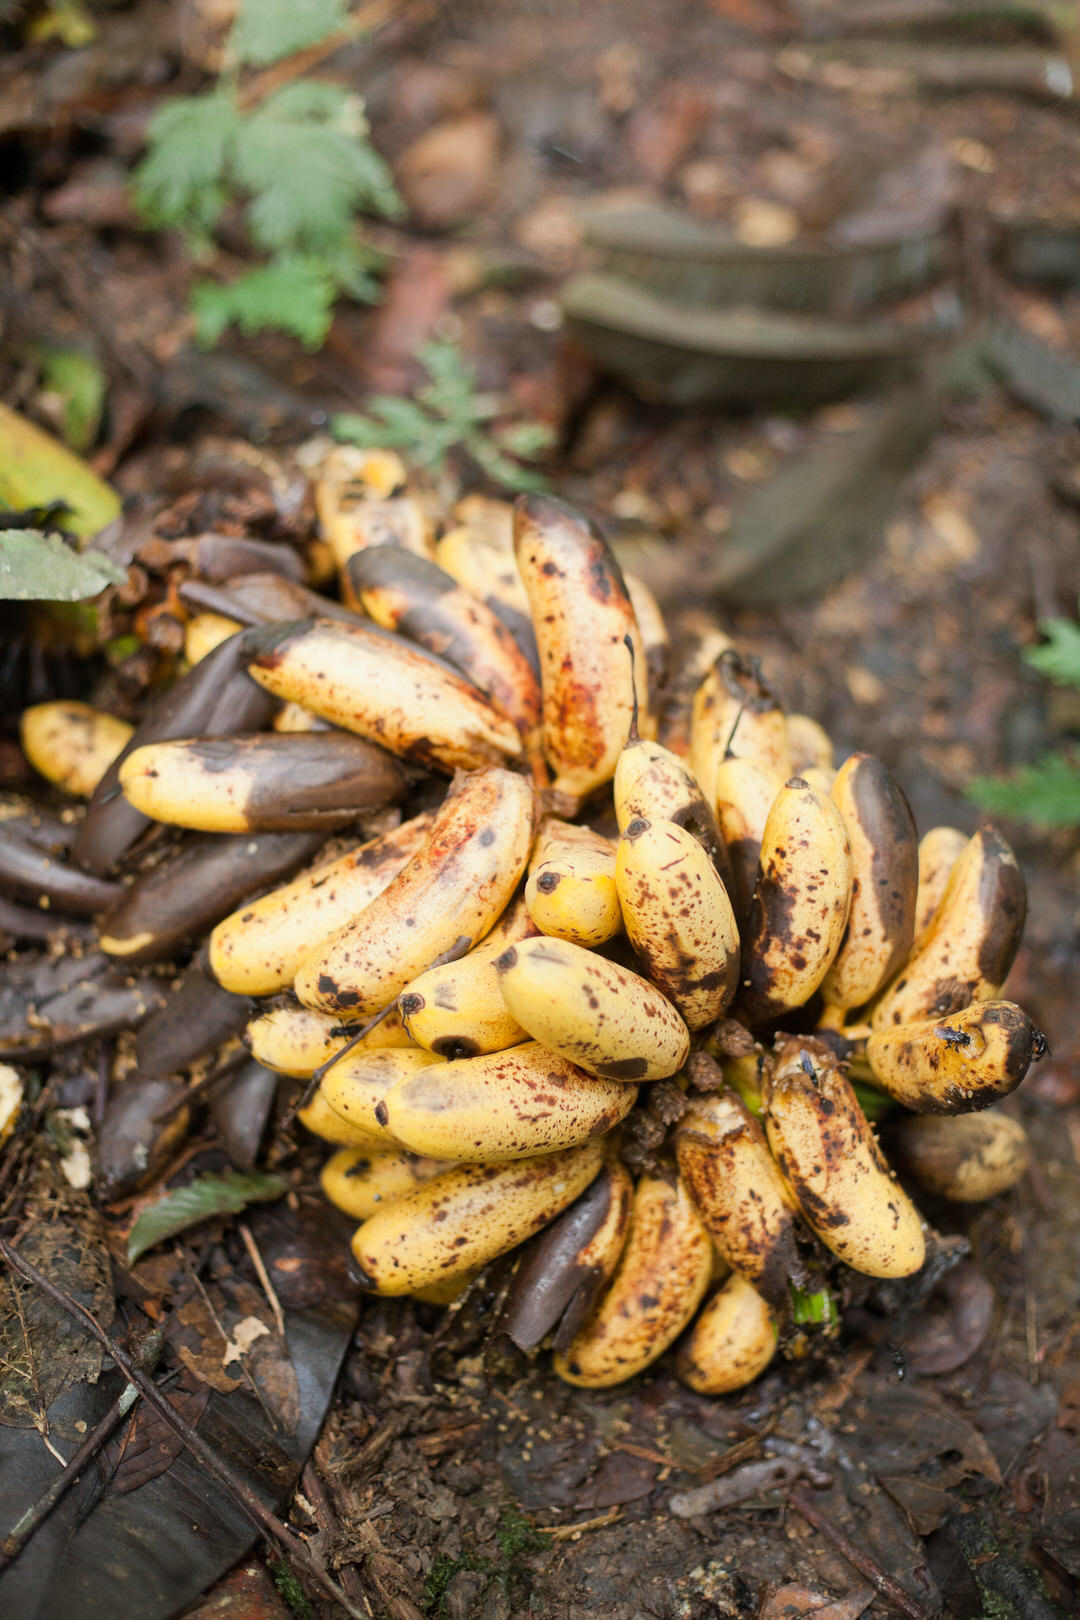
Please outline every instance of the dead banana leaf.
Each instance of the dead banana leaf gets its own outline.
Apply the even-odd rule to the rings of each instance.
[[[79,456],[31,422],[0,403],[0,503],[16,511],[62,502],[71,510],[65,527],[81,536],[92,536],[120,514],[121,498]]]
[[[685,406],[763,401],[810,403],[836,398],[857,387],[899,375],[914,356],[926,353],[949,329],[943,324],[904,327],[892,322],[845,323],[746,308],[700,310],[660,298],[614,276],[587,274],[574,279],[563,292],[563,310],[571,329],[598,362],[644,399]]]

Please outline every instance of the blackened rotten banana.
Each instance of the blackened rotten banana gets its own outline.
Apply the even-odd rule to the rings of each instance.
[[[634,678],[643,715],[648,709],[644,648],[621,571],[605,541],[573,509],[549,496],[521,496],[515,508],[515,554],[528,597],[540,654],[544,751],[555,776],[556,802],[575,807],[612,778],[620,751],[630,733],[635,704]],[[626,637],[633,647],[633,664]]]
[[[890,1157],[899,1169],[938,1195],[959,1202],[982,1202],[1011,1189],[1022,1178],[1030,1161],[1030,1145],[1022,1124],[997,1110],[954,1118],[926,1116],[903,1118],[887,1129],[886,1144]]]
[[[947,1017],[976,1001],[995,999],[1005,982],[1019,946],[1026,912],[1026,893],[1023,878],[1011,848],[993,828],[977,831],[953,866],[943,894],[921,942],[876,1003],[870,1019],[875,1030],[926,1019]]]
[[[889,1026],[870,1032],[865,1051],[877,1084],[896,1100],[915,1113],[959,1114],[983,1110],[1020,1085],[1034,1059],[1047,1051],[1045,1039],[1021,1008],[1007,1001],[980,1001],[942,1018]]]
[[[524,870],[533,836],[535,798],[531,785],[522,777],[496,767],[471,773],[454,784],[434,820],[423,846],[390,883],[358,916],[312,953],[298,971],[294,987],[301,1002],[317,1010],[369,1017],[395,998],[421,973],[450,951],[463,954],[486,935],[508,902]]]
[[[753,1024],[775,1019],[808,1001],[822,982],[841,943],[848,918],[852,880],[850,846],[843,818],[834,802],[815,791],[800,778],[794,778],[781,789],[769,813],[763,833],[757,881],[742,956],[740,1001],[746,1019]]]
[[[607,1387],[627,1380],[656,1360],[691,1320],[708,1286],[713,1271],[713,1251],[710,1237],[684,1185],[658,1176],[642,1176],[635,1191],[628,1236],[613,1277],[584,1325],[564,1351],[557,1352],[552,1363],[556,1373],[569,1383],[593,1388]]]
[[[532,920],[539,932],[592,948],[612,939],[623,927],[615,876],[616,854],[612,842],[590,828],[569,823],[554,817],[546,817],[539,828],[525,891],[525,902]]]
[[[132,737],[134,727],[121,719],[73,699],[38,704],[23,710],[19,724],[21,745],[27,760],[47,781],[76,796],[89,797]]]
[[[675,1074],[689,1052],[689,1030],[679,1013],[659,990],[642,977],[579,946],[555,938],[539,937],[511,946],[497,961],[501,990],[509,1010],[534,1039],[593,1074],[608,1079],[624,1081],[655,1080]]]
[[[809,1036],[786,1039],[764,1084],[763,1097],[769,1145],[804,1217],[825,1247],[854,1270],[881,1278],[909,1276],[920,1269],[925,1257],[925,1239],[920,1213],[892,1176],[852,1088],[829,1049]]]
[[[778,1343],[776,1322],[767,1302],[749,1281],[737,1274],[730,1277],[702,1309],[677,1359],[677,1372],[681,1381],[700,1394],[721,1395],[743,1387],[762,1374],[774,1357]]]
[[[841,945],[821,987],[826,1004],[843,1009],[859,1008],[868,1002],[907,959],[913,941],[918,880],[918,847],[914,820],[906,799],[880,760],[869,754],[851,755],[836,775],[831,794],[843,817],[851,847],[852,891],[847,925]]]
[[[353,1256],[364,1286],[379,1293],[395,1295],[410,1293],[483,1264],[523,1242],[555,1218],[584,1191],[601,1169],[604,1149],[597,1141],[567,1151],[503,1164],[461,1165],[379,1210],[358,1229],[352,1241]]]
[[[738,982],[739,934],[728,894],[704,848],[687,830],[670,822],[635,819],[628,824],[619,842],[616,869],[618,896],[628,936],[650,980],[666,994],[692,1032],[716,1021],[732,999]]]

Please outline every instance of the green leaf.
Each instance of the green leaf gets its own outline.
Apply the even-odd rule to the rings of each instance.
[[[227,48],[238,61],[257,66],[264,66],[316,43],[342,28],[348,19],[349,0],[241,0]]]
[[[149,126],[147,154],[134,171],[135,204],[152,226],[178,228],[198,239],[205,239],[220,217],[227,195],[227,175],[236,138],[242,123],[231,88],[220,86],[208,94],[168,101],[156,112]]]
[[[32,530],[0,530],[0,600],[76,602],[96,595],[108,586],[126,583],[127,573],[103,553],[94,551],[76,552],[55,535],[45,535]]]
[[[36,424],[0,403],[0,503],[16,513],[62,501],[70,513],[63,519],[64,530],[83,536],[94,535],[119,515],[122,504],[118,495],[82,458]]]
[[[983,777],[974,779],[968,786],[968,795],[984,808],[994,813],[1022,819],[1048,828],[1080,826],[1080,763],[1060,753],[1047,753],[1041,760],[1006,777],[997,778]]]
[[[220,1176],[203,1175],[184,1187],[168,1192],[141,1212],[128,1238],[127,1261],[132,1264],[151,1247],[199,1222],[216,1217],[240,1213],[249,1203],[275,1200],[287,1190],[288,1182],[278,1174],[262,1172],[245,1174],[231,1170]]]
[[[1061,684],[1080,685],[1080,626],[1076,622],[1058,618],[1042,621],[1039,628],[1047,639],[1042,645],[1024,650],[1024,660],[1050,679]]]
[[[297,255],[284,257],[245,273],[227,285],[206,281],[195,287],[191,301],[196,320],[196,339],[202,347],[212,347],[230,325],[235,324],[246,337],[271,328],[288,332],[311,349],[319,348],[329,328],[338,288],[335,281],[318,258]]]
[[[41,367],[42,384],[45,389],[59,396],[61,401],[64,439],[74,450],[85,452],[97,436],[106,392],[107,380],[99,361],[79,348],[42,348],[34,350]]]

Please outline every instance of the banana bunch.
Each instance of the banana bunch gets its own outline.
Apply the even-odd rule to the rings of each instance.
[[[527,1353],[549,1344],[558,1376],[594,1388],[631,1378],[679,1340],[678,1376],[703,1394],[735,1390],[763,1373],[791,1327],[792,1291],[831,1266],[885,1279],[918,1273],[935,1238],[887,1162],[862,1102],[874,1097],[896,1164],[936,1195],[971,1201],[1007,1190],[1027,1163],[1022,1127],[990,1106],[1015,1088],[1046,1043],[1019,1007],[1000,998],[1024,925],[1024,885],[1013,853],[995,830],[916,832],[906,798],[878,758],[857,752],[835,769],[831,739],[810,717],[787,713],[756,663],[699,615],[669,629],[643,582],[624,577],[609,547],[581,515],[551,497],[461,501],[450,521],[405,488],[404,467],[388,453],[334,450],[316,470],[314,491],[329,571],[326,594],[274,573],[187,584],[186,667],[132,726],[82,703],[37,704],[21,717],[26,760],[60,791],[89,800],[64,851],[36,846],[24,807],[0,807],[0,896],[97,920],[99,949],[124,963],[178,964],[195,953],[156,1040],[181,1071],[242,1031],[256,1062],[304,1086],[296,1117],[333,1149],[320,1181],[326,1197],[358,1223],[351,1258],[363,1288],[447,1304],[494,1259],[519,1250],[497,1325]],[[201,993],[214,1015],[189,1016]]]

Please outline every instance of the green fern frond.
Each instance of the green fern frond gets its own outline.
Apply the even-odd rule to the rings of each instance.
[[[968,789],[969,795],[985,809],[993,813],[1022,819],[1047,828],[1080,826],[1080,762],[1058,753],[1048,753],[1035,763],[1002,778],[982,777],[973,780]]]
[[[349,0],[241,0],[228,42],[228,51],[236,61],[260,67],[289,56],[341,30],[348,20]]]
[[[297,255],[278,257],[269,264],[252,269],[226,285],[205,281],[193,289],[192,307],[196,320],[196,339],[202,347],[213,347],[230,325],[236,325],[243,335],[252,336],[266,329],[277,329],[294,336],[309,349],[317,349],[323,342],[331,322],[333,307],[340,288],[319,258]]]
[[[1047,639],[1041,646],[1025,649],[1024,660],[1044,675],[1057,683],[1080,686],[1080,623],[1059,618],[1042,621],[1039,628]]]

